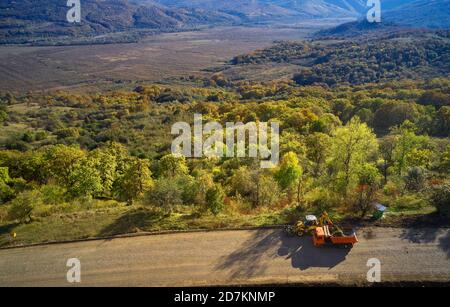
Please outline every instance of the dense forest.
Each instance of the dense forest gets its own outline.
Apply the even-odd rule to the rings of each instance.
[[[393,34],[386,33],[380,37],[376,35],[364,36],[352,40],[338,41],[332,39],[307,42],[280,42],[272,47],[249,54],[237,56],[231,61],[231,65],[243,65],[267,63],[286,63],[298,65],[300,71],[294,76],[294,80],[300,85],[306,85],[321,84],[329,86],[337,86],[345,84],[355,85],[405,79],[419,79],[446,76],[450,73],[449,45],[449,30],[440,31],[413,31],[397,32]]]
[[[123,206],[161,212],[166,218],[187,211],[199,220],[201,216],[250,216],[264,213],[279,217],[262,223],[285,222],[302,212],[317,212],[327,210],[341,216],[366,216],[375,200],[384,203],[394,212],[427,210],[432,207],[444,212],[448,209],[450,196],[450,79],[441,78],[424,81],[409,81],[330,88],[319,86],[299,86],[293,82],[252,83],[226,81],[219,73],[210,79],[192,79],[192,86],[176,86],[138,85],[134,89],[96,94],[77,94],[65,92],[15,94],[3,93],[0,100],[0,118],[2,126],[0,160],[0,219],[5,223],[16,221],[28,223],[56,214],[84,210],[83,204],[95,202],[99,206]],[[254,159],[221,158],[185,159],[170,155],[171,125],[178,121],[192,122],[194,113],[202,113],[205,120],[215,120],[221,122],[278,121],[281,129],[281,162],[275,169],[262,170]]]

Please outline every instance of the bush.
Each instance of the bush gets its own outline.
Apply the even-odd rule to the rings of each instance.
[[[6,184],[2,182],[0,182],[0,205],[7,202],[13,198],[14,194],[14,193],[13,189]]]
[[[182,193],[181,195],[182,203],[186,205],[189,205],[197,202],[201,204],[201,197],[199,197],[201,182],[196,181],[194,178],[188,175],[180,175],[173,179],[173,185],[176,185]]]
[[[319,215],[325,211],[330,211],[333,207],[337,207],[339,205],[339,201],[337,195],[331,192],[325,188],[317,188],[305,194],[304,198],[306,202],[313,212]]]
[[[422,208],[426,206],[428,202],[419,195],[409,194],[411,195],[404,195],[396,199],[391,203],[390,204],[390,210],[400,212],[398,211],[413,210],[417,210]]]
[[[173,179],[169,178],[162,178],[157,180],[154,187],[147,195],[146,201],[147,203],[156,205],[165,210],[171,212],[174,206],[179,205],[183,203],[182,199],[183,193],[182,189],[178,185],[174,184]]]
[[[22,223],[31,221],[33,209],[38,206],[42,205],[42,194],[38,191],[34,190],[32,191],[26,191],[19,194],[15,199],[11,201],[11,205],[8,212],[8,220],[17,220]]]
[[[263,175],[258,178],[258,194],[253,197],[257,197],[258,202],[256,205],[266,206],[270,207],[276,205],[280,200],[282,196],[282,193],[277,182],[270,176]]]
[[[25,179],[21,178],[14,178],[10,180],[8,185],[11,186],[15,194],[31,189],[32,184],[27,182]]]
[[[426,177],[425,172],[422,168],[418,167],[413,167],[409,169],[408,168],[408,172],[404,179],[405,180],[406,188],[407,189],[411,191],[418,191],[424,188],[425,182]]]
[[[9,171],[7,167],[0,167],[0,182],[7,183],[8,183],[10,179],[9,175]]]
[[[222,211],[224,207],[224,200],[225,194],[221,186],[219,185],[215,185],[215,186],[207,190],[205,198],[206,204],[209,210],[215,215],[216,215]]]
[[[383,191],[383,192],[386,196],[395,197],[401,194],[403,189],[403,185],[398,183],[399,182],[392,181],[388,181],[386,185],[384,186]]]
[[[63,202],[65,202],[66,194],[66,189],[62,187],[55,185],[44,185],[40,189],[44,203],[48,205],[57,205]]]
[[[8,184],[11,180],[9,176],[8,168],[4,167],[0,167],[0,204],[3,204],[13,198],[14,192]]]
[[[437,186],[432,188],[430,199],[431,202],[441,214],[445,214],[446,215],[450,213],[450,185],[448,184],[443,184],[439,186]]]
[[[73,138],[77,139],[80,135],[80,133],[78,129],[76,128],[71,127],[71,128],[60,129],[55,132],[55,135],[56,133],[58,139]]]

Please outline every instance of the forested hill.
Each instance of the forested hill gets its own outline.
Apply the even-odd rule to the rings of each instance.
[[[253,53],[236,57],[231,61],[231,65],[245,65],[271,63],[287,63],[299,66],[299,73],[294,76],[294,80],[300,85],[323,84],[330,86],[349,84],[354,85],[392,80],[428,78],[446,76],[450,73],[450,52],[449,35],[450,31],[444,30],[435,32],[425,31],[408,32],[393,34],[385,37],[361,40],[333,41],[293,42],[281,42],[267,49],[257,51]]]
[[[334,27],[321,30],[313,34],[312,37],[316,39],[332,39],[363,38],[367,36],[371,38],[378,37],[382,37],[400,32],[411,31],[417,31],[417,29],[412,29],[407,26],[397,24],[393,22],[388,21],[384,21],[380,23],[370,23],[365,19],[349,22]]]
[[[139,2],[124,0],[110,0],[106,1],[96,0],[82,0],[81,5],[82,20],[80,24],[72,24],[66,21],[66,14],[69,9],[66,5],[66,1],[54,0],[1,0],[0,5],[0,43],[26,43],[65,37],[91,37],[111,33],[125,31],[129,32],[143,30],[170,31],[193,27],[200,25],[232,24],[239,19],[226,13],[208,12],[200,8],[186,9],[171,9],[148,2]]]

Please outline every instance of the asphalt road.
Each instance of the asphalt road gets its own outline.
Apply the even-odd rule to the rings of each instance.
[[[278,230],[226,231],[199,233],[184,233],[103,240],[0,250],[0,286],[187,286],[253,284],[320,283],[356,283],[365,282],[368,269],[367,262],[369,258],[378,258],[381,262],[381,277],[383,282],[402,281],[433,281],[446,282],[450,281],[450,229],[419,229],[366,228],[358,230],[359,242],[351,251],[327,247],[318,249],[312,246],[311,237],[299,238],[287,238]],[[67,270],[66,263],[69,258],[78,258],[81,263],[81,284],[69,284],[66,278]]]

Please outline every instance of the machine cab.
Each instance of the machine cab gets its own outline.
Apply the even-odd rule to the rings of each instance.
[[[307,215],[305,218],[305,226],[308,227],[316,225],[318,225],[318,220],[316,216],[312,215]]]

